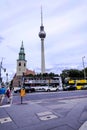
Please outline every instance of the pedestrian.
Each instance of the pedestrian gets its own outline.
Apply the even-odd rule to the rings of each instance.
[[[2,105],[2,103],[5,97],[6,89],[4,86],[0,86],[0,105]]]
[[[7,89],[6,93],[7,99],[7,103],[10,103],[11,101],[11,91],[8,86]]]

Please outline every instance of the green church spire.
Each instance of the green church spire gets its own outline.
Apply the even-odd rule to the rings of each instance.
[[[25,60],[25,52],[24,51],[23,40],[20,48],[19,56],[19,60]]]

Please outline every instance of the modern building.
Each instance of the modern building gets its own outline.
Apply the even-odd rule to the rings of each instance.
[[[46,36],[46,34],[44,30],[43,21],[43,17],[42,6],[41,9],[41,24],[40,29],[39,36],[41,40],[41,72],[42,74],[45,73],[45,58],[44,45],[44,40]]]

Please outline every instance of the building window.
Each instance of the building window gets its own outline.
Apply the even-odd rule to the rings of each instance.
[[[21,66],[21,63],[19,61],[19,66]]]
[[[24,66],[26,66],[26,63],[24,63]]]

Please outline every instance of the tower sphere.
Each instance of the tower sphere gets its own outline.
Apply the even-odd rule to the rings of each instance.
[[[39,34],[39,36],[41,39],[46,37],[46,35],[45,31],[40,31]]]

